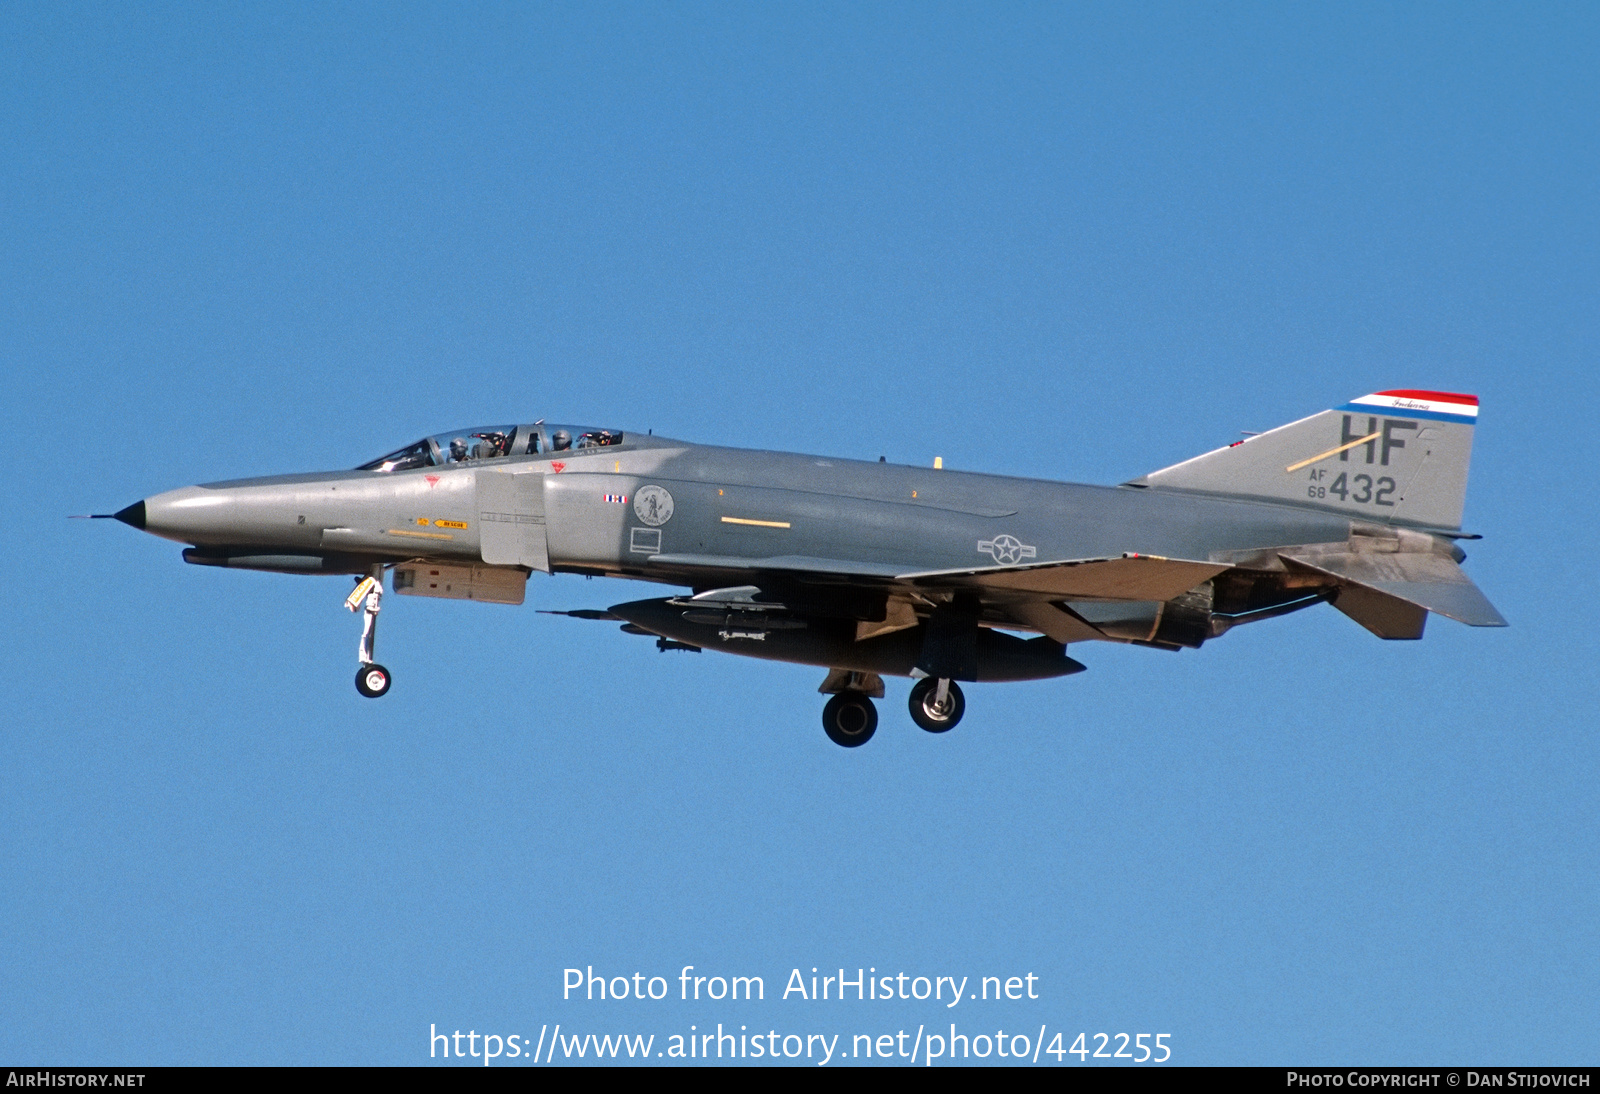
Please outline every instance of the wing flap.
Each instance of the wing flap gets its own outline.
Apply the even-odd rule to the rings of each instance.
[[[1005,605],[1001,610],[1015,622],[1038,631],[1063,645],[1106,638],[1105,634],[1085,621],[1076,614],[1041,599],[1030,599]]]

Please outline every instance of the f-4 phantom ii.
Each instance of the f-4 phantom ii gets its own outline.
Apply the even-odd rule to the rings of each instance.
[[[1478,400],[1474,396],[1419,390],[1382,391],[1115,486],[1077,485],[924,467],[708,446],[612,429],[538,422],[461,430],[430,436],[352,470],[217,482],[161,493],[107,516],[188,546],[182,557],[193,564],[284,573],[356,575],[346,606],[364,613],[356,688],[370,698],[388,692],[392,675],[374,660],[374,637],[386,570],[393,593],[521,605],[531,572],[637,578],[687,590],[677,595],[555,614],[614,621],[666,650],[714,650],[825,668],[824,730],[838,745],[858,746],[874,735],[885,676],[911,677],[910,717],[930,733],[954,728],[966,708],[960,683],[1045,679],[1084,671],[1068,644],[1109,640],[1165,650],[1196,648],[1234,627],[1327,603],[1383,639],[1420,639],[1430,611],[1476,627],[1506,622],[1459,567],[1462,511]]]

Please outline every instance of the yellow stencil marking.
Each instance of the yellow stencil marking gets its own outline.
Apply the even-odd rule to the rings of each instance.
[[[469,526],[466,522],[437,519],[433,522],[436,527],[443,527],[464,530]]]
[[[430,525],[430,520],[427,518],[418,518],[416,522],[419,526],[426,527]]]
[[[1381,431],[1370,434],[1329,450],[1320,454],[1286,467],[1286,473],[1291,473],[1305,467],[1363,444],[1371,442],[1381,436]]]
[[[347,608],[353,612],[359,609],[361,602],[377,585],[376,581],[370,576],[362,580],[355,588],[345,602]]]
[[[414,538],[424,538],[440,540],[453,540],[453,535],[446,533],[429,533],[395,529],[388,529],[385,534]]]
[[[788,522],[768,521],[724,516],[720,518],[723,523],[771,528],[788,529],[792,525]]]

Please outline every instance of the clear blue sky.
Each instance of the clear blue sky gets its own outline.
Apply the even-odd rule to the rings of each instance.
[[[536,1037],[541,1027],[666,1035],[717,1024],[851,1035],[917,1028],[1164,1032],[1184,1063],[1595,1063],[1600,1051],[1600,779],[1595,639],[1598,22],[1592,5],[7,5],[0,12],[0,416],[16,457],[1,489],[12,538],[0,680],[0,1063],[422,1062],[429,1026]],[[893,680],[876,740],[847,752],[822,736],[818,669],[656,651],[648,641],[532,609],[598,607],[648,594],[637,584],[539,577],[523,609],[391,597],[378,640],[395,689],[371,703],[351,687],[358,623],[340,607],[349,582],[186,567],[174,545],[109,522],[66,521],[196,481],[353,466],[430,431],[546,416],[696,440],[1112,483],[1387,386],[1473,392],[1484,401],[1467,504],[1470,573],[1513,624],[1492,632],[1434,619],[1423,643],[1382,643],[1330,608],[1253,626],[1181,655],[1101,644],[1073,648],[1089,672],[1052,683],[969,687],[967,720],[943,738],[915,730]],[[775,999],[793,967],[968,976],[1037,974],[1038,1001],[812,1005]],[[766,978],[765,1003],[563,1003],[564,967],[675,977],[686,966]]]

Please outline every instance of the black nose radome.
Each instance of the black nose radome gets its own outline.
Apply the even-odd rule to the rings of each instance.
[[[146,525],[146,507],[144,499],[133,504],[113,514],[114,518],[130,526],[143,531]]]

